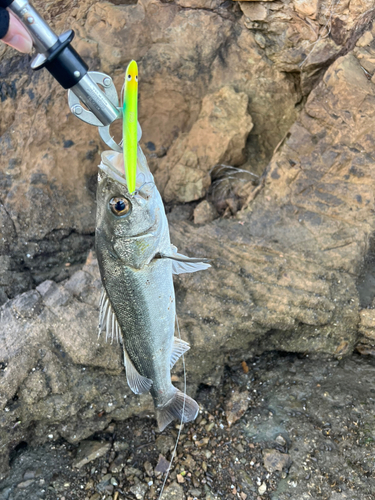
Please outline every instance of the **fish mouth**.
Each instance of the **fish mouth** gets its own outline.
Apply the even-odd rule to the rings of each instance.
[[[101,154],[102,160],[98,168],[102,171],[113,180],[119,183],[127,188],[127,183],[126,181],[124,169],[121,170],[121,164],[122,154],[112,151],[106,151]]]
[[[136,198],[139,193],[143,199],[148,200],[152,196],[152,192],[155,187],[154,179],[147,164],[147,161],[140,147],[138,146],[137,174],[136,179],[136,188],[135,193],[131,194],[130,195],[125,174],[123,154],[113,151],[104,151],[101,155],[102,162],[99,165],[99,169],[111,179],[127,189],[129,196]]]

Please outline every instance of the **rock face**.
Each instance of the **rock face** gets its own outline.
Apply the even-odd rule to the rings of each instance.
[[[156,175],[156,181],[166,202],[176,200],[182,202],[187,202],[199,199],[205,195],[210,184],[210,170],[218,164],[240,165],[244,163],[245,158],[243,153],[248,135],[252,127],[252,121],[247,112],[248,98],[245,93],[236,93],[232,87],[224,87],[214,94],[206,96],[203,100],[200,115],[189,133],[175,141],[166,158],[161,164]]]
[[[161,184],[169,182],[166,192],[167,200],[194,200],[204,195],[210,183],[208,172],[216,161],[243,162],[250,150],[262,169],[295,118],[300,95],[293,82],[265,58],[251,31],[244,25],[242,13],[237,4],[226,5],[217,0],[173,3],[154,0],[141,0],[137,3],[99,2],[95,0],[44,2],[36,0],[35,4],[58,34],[70,27],[76,31],[74,46],[92,69],[111,73],[120,92],[125,67],[131,58],[138,60],[140,75],[140,121],[142,125],[145,150]],[[95,187],[99,152],[103,148],[96,129],[79,121],[69,113],[66,94],[46,71],[34,73],[29,70],[29,58],[1,45],[0,50],[1,101],[0,148],[1,161],[0,178],[0,303],[48,279],[59,281],[68,277],[83,263],[93,242],[95,219]],[[112,126],[115,136],[120,130],[120,122]],[[208,144],[212,148],[207,156],[203,146]]]
[[[79,3],[53,2],[45,10],[47,19],[53,16],[57,32],[70,25],[77,31],[77,48],[92,66],[110,72],[121,89],[124,65],[131,57],[140,60],[141,113],[146,151],[165,199],[173,203],[196,200],[205,195],[211,182],[209,171],[218,162],[237,164],[257,160],[254,170],[260,172],[269,163],[257,186],[247,185],[247,206],[233,217],[216,219],[201,226],[189,221],[195,205],[174,207],[170,215],[172,241],[182,253],[214,259],[209,271],[176,278],[177,307],[182,335],[193,346],[186,358],[190,393],[200,384],[218,384],[225,366],[266,350],[328,353],[340,357],[353,351],[360,336],[359,352],[374,353],[374,320],[375,274],[373,262],[375,147],[375,63],[375,54],[372,1],[344,2],[327,18],[327,2],[264,2],[259,10],[205,1],[169,3],[147,0],[125,6],[88,0]],[[9,450],[23,442],[34,443],[61,437],[74,443],[107,426],[111,419],[121,419],[151,408],[151,398],[133,396],[127,387],[121,361],[121,348],[96,337],[100,282],[95,258],[77,270],[93,243],[95,206],[94,192],[99,146],[97,131],[69,116],[63,91],[45,73],[29,74],[25,69],[28,57],[13,56],[10,50],[1,48],[2,96],[0,196],[0,268],[1,302],[13,297],[2,306],[0,320],[0,401],[3,409],[0,430],[3,471]],[[175,379],[182,381],[178,365]],[[326,34],[329,18],[331,36]]]

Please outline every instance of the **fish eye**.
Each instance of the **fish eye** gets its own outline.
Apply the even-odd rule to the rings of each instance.
[[[128,81],[129,81],[133,78],[132,77],[129,73],[127,76]]]
[[[135,79],[135,81],[139,82],[138,81],[138,76],[136,74]]]
[[[114,197],[109,201],[109,206],[113,214],[117,216],[123,216],[127,214],[131,211],[131,203],[126,198],[122,197]]]

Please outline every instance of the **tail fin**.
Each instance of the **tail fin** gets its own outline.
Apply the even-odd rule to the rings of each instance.
[[[158,426],[160,432],[164,430],[171,421],[177,419],[185,423],[193,420],[198,416],[199,407],[195,400],[175,388],[175,393],[171,399],[162,407],[156,409]]]

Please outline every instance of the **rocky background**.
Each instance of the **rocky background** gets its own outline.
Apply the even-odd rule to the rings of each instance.
[[[299,0],[238,2],[215,0],[176,0],[50,1],[35,0],[34,4],[58,33],[73,28],[77,34],[73,45],[93,69],[109,73],[121,90],[124,69],[131,58],[138,60],[140,76],[140,120],[143,130],[143,147],[166,204],[173,242],[184,253],[214,258],[211,270],[176,279],[177,302],[182,334],[193,346],[186,359],[190,394],[201,384],[219,385],[225,365],[239,363],[243,357],[269,350],[326,353],[340,358],[357,350],[363,354],[375,354],[375,251],[374,247],[375,107],[375,11],[372,0],[318,1]],[[96,173],[101,151],[105,149],[95,128],[81,122],[70,114],[65,93],[44,70],[34,74],[29,68],[30,58],[0,45],[0,160],[0,300],[2,304],[0,326],[1,469],[6,474],[8,451],[23,442],[38,443],[61,437],[74,443],[107,426],[112,419],[120,420],[150,408],[150,399],[133,397],[126,386],[119,347],[95,338],[100,282],[94,254],[88,254],[94,245]],[[113,124],[113,134],[119,134],[119,124]],[[181,376],[178,367],[175,377],[177,384]]]

